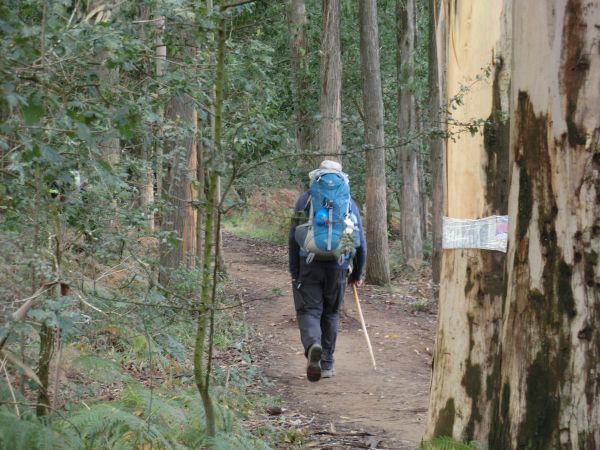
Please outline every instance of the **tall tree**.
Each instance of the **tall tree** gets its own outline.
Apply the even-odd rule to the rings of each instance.
[[[429,111],[429,119],[433,128],[444,130],[441,108],[445,101],[441,101],[445,94],[445,72],[446,68],[445,57],[445,39],[446,35],[445,26],[445,17],[442,13],[441,6],[442,0],[429,0],[429,17],[428,22],[429,28],[428,57]],[[440,279],[442,252],[442,217],[444,213],[445,169],[444,152],[445,144],[441,136],[432,135],[430,139],[430,157],[432,204],[432,224],[431,228],[432,242],[432,277],[434,282],[439,283]]]
[[[139,153],[142,165],[139,176],[139,196],[138,201],[141,208],[146,219],[146,224],[149,230],[154,230],[155,221],[153,208],[155,199],[154,190],[155,180],[153,162],[154,157],[152,145],[153,139],[153,133],[149,129],[143,136],[141,140]],[[144,23],[148,22],[151,14],[151,7],[147,4],[141,4],[138,8],[138,12],[139,20]],[[153,23],[149,26],[146,24],[142,25],[139,30],[139,36],[142,42],[147,42],[149,38],[147,34],[147,28],[153,31],[157,24]],[[145,62],[147,76],[152,78],[153,72],[154,58],[148,58]]]
[[[319,137],[319,153],[327,155],[331,159],[341,160],[342,133],[341,120],[341,94],[342,72],[340,32],[340,0],[322,0],[321,62],[320,67],[320,84],[321,88],[320,101],[320,111],[321,115]]]
[[[416,5],[415,0],[398,1],[396,9],[398,33],[397,39],[398,103],[398,127],[401,138],[410,136],[416,133],[418,126],[415,97],[411,85],[414,81],[414,63],[416,39]],[[422,170],[416,143],[410,142],[398,148],[398,167],[401,173],[402,184],[401,197],[401,229],[403,250],[406,261],[423,261],[423,207],[421,196],[420,170]]]
[[[119,71],[115,68],[108,68],[107,64],[110,54],[109,50],[103,48],[96,54],[96,61],[98,65],[98,73],[100,94],[99,98],[105,98],[107,102],[109,97],[104,95],[104,91],[110,91],[110,89],[119,84]],[[112,116],[109,112],[107,119],[108,125],[107,130],[99,144],[102,154],[106,161],[113,165],[117,164],[120,160],[120,141],[111,123]],[[88,5],[85,21],[94,24],[106,24],[113,12],[113,5],[100,1],[92,1]],[[110,112],[110,104],[106,109]]]
[[[305,33],[307,23],[305,0],[290,0],[288,8],[289,38],[289,42],[291,58],[292,78],[292,93],[294,104],[296,133],[295,131],[297,149],[300,154],[304,154],[310,145],[311,135],[310,129],[308,121],[309,117],[308,106],[305,100],[309,85],[309,79],[307,69],[307,47]]]
[[[385,139],[383,121],[384,114],[379,55],[379,45],[376,0],[359,0],[360,49],[364,113],[365,143],[367,148],[366,159],[366,199],[368,214],[366,237],[369,250],[366,267],[366,279],[369,283],[381,285],[389,284],[390,280],[387,223],[385,156]]]
[[[497,371],[495,388],[499,396],[489,447],[508,449],[524,448],[541,449],[557,448],[588,449],[600,448],[600,329],[600,266],[597,259],[600,249],[600,213],[598,202],[600,195],[600,56],[598,45],[600,17],[600,3],[575,0],[536,0],[525,2],[515,1],[513,19],[514,62],[511,81],[511,165],[513,169],[509,200],[510,230],[507,260],[508,282],[502,340],[501,370]]]
[[[447,140],[447,213],[450,218],[473,219],[495,214],[506,214],[508,193],[508,125],[501,119],[508,110],[508,97],[510,50],[510,0],[488,3],[472,0],[457,4],[452,0],[445,0],[442,6],[447,20],[449,37],[447,77],[449,102],[460,90],[461,86],[470,85],[471,89],[464,93],[463,104],[454,111],[450,120],[462,123],[470,122],[474,118],[488,118],[483,134],[455,134],[461,131],[451,125],[448,130],[455,138]],[[443,251],[438,319],[426,437],[451,436],[460,440],[486,441],[494,415],[492,397],[499,388],[495,363],[499,355],[503,297],[505,292],[504,253],[485,250],[464,249]],[[492,54],[495,58],[492,82],[478,80],[483,76],[481,68],[490,65]]]
[[[162,218],[161,231],[171,234],[176,240],[172,239],[162,240],[160,247],[160,283],[168,283],[170,271],[177,268],[182,264],[191,265],[195,264],[197,231],[196,226],[196,212],[193,207],[193,202],[196,198],[196,191],[193,186],[197,171],[197,150],[196,146],[197,132],[197,113],[193,99],[187,93],[179,93],[169,101],[165,109],[165,117],[173,126],[182,128],[187,131],[185,139],[168,140],[167,150],[169,162],[165,179],[163,197],[167,205]],[[192,59],[195,55],[195,50],[193,46],[186,43],[186,56]]]

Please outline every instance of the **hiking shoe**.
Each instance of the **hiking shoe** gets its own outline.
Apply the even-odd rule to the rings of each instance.
[[[312,382],[317,382],[321,377],[321,370],[320,361],[322,352],[322,348],[320,344],[313,344],[308,351],[308,360],[306,372],[308,380]]]
[[[336,369],[332,367],[331,369],[322,369],[321,374],[321,378],[330,378],[336,375]]]

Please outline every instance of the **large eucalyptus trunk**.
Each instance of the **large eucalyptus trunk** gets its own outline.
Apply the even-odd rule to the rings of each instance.
[[[469,134],[454,126],[448,126],[455,139],[447,139],[447,215],[454,218],[471,219],[507,212],[508,174],[508,127],[501,114],[508,110],[508,97],[510,50],[509,42],[510,0],[487,2],[468,0],[457,3],[452,0],[445,0],[442,5],[448,28],[448,48],[447,87],[449,100],[458,93],[461,85],[472,85],[463,98],[464,104],[453,112],[453,119],[463,122],[485,117],[489,120],[482,133]],[[486,441],[493,417],[493,398],[498,389],[498,365],[503,299],[505,291],[504,268],[504,253],[487,250],[443,250],[438,322],[433,367],[431,392],[425,437],[451,436],[456,439]],[[482,75],[482,68],[492,66],[493,79],[475,82]]]
[[[401,140],[416,134],[418,127],[415,98],[410,85],[414,78],[414,67],[416,35],[416,5],[415,0],[398,1],[396,9],[397,23],[397,42],[398,102],[399,111],[398,118],[398,128]],[[400,205],[401,209],[401,229],[403,252],[406,260],[415,263],[423,260],[423,236],[422,229],[423,207],[421,199],[421,187],[419,173],[422,170],[416,142],[409,142],[398,149],[398,168],[401,173],[402,184]]]
[[[291,60],[292,78],[291,82],[295,116],[296,138],[297,149],[300,155],[304,155],[310,146],[311,134],[310,129],[308,105],[306,99],[308,92],[310,83],[307,64],[307,48],[305,34],[307,23],[305,0],[291,0],[288,7],[289,35],[289,41]]]
[[[496,390],[501,390],[495,423],[490,440],[490,448],[517,449],[600,449],[600,267],[597,260],[600,249],[600,56],[599,47],[600,3],[575,0],[533,0],[514,4],[513,27],[514,62],[511,89],[512,112],[510,153],[512,172],[509,200],[510,228],[507,262],[508,282],[502,343],[501,375],[496,378]]]
[[[443,117],[441,111],[442,105],[446,102],[441,100],[445,94],[445,72],[446,68],[445,59],[445,43],[445,18],[441,13],[441,0],[429,0],[429,27],[428,60],[429,106],[430,130],[439,129],[440,131],[445,128],[442,123]],[[430,154],[432,201],[431,207],[432,217],[431,231],[432,241],[432,278],[435,283],[439,283],[440,279],[442,252],[442,217],[444,212],[445,170],[444,155],[445,143],[440,135],[434,134],[430,137]]]
[[[341,160],[342,131],[341,122],[341,93],[342,71],[340,35],[340,0],[322,0],[322,20],[320,78],[321,91],[320,98],[320,112],[319,153],[325,155],[330,159]]]
[[[379,55],[377,8],[375,0],[359,0],[360,49],[363,97],[366,155],[366,199],[368,214],[368,219],[366,225],[366,238],[369,251],[366,266],[366,279],[368,283],[382,285],[389,284],[390,280],[387,225],[385,155],[384,145],[385,141],[383,121],[384,115]]]

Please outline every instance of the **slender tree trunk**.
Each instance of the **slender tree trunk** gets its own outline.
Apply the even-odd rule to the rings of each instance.
[[[486,442],[494,415],[493,397],[500,388],[498,382],[499,354],[503,299],[506,291],[504,272],[504,253],[485,250],[465,249],[443,251],[438,320],[429,408],[425,437],[450,436],[458,440]],[[501,116],[508,111],[508,98],[510,50],[510,0],[488,3],[472,0],[456,3],[452,0],[445,0],[443,6],[448,22],[448,97],[454,96],[462,85],[471,84],[492,61],[492,54],[498,63],[493,67],[493,80],[480,82],[465,94],[463,105],[453,112],[453,118],[466,123],[474,118],[485,118],[489,121],[482,134],[462,134],[447,141],[447,208],[449,217],[467,219],[507,213],[508,171],[508,126]],[[450,133],[459,131],[451,128]]]
[[[371,284],[385,285],[390,283],[388,239],[387,232],[387,218],[385,156],[385,141],[383,121],[384,114],[379,56],[377,9],[375,0],[359,0],[360,46],[362,81],[364,111],[365,143],[368,149],[366,155],[366,199],[368,214],[368,218],[366,222],[366,238],[369,251],[367,256],[366,273],[366,281]]]
[[[429,116],[431,123],[430,129],[435,128],[443,131],[441,108],[443,103],[442,98],[445,94],[445,88],[442,81],[446,70],[445,53],[445,41],[439,42],[446,37],[445,24],[445,18],[441,13],[441,0],[429,0],[429,37],[428,50],[429,70],[428,75],[429,89]],[[431,227],[432,245],[432,275],[434,283],[439,283],[440,278],[442,247],[442,219],[444,212],[445,166],[444,152],[445,143],[441,136],[431,136],[430,141],[430,155],[432,194],[432,223]]]
[[[216,432],[214,406],[209,392],[210,370],[210,359],[205,362],[205,353],[212,354],[212,348],[206,348],[207,333],[211,326],[209,316],[212,320],[215,304],[210,305],[211,295],[217,281],[211,268],[213,263],[218,265],[218,239],[220,226],[215,226],[215,215],[218,225],[220,216],[218,194],[217,190],[219,179],[218,173],[214,170],[210,172],[206,202],[206,220],[205,225],[202,276],[200,291],[200,303],[194,352],[194,367],[195,381],[202,400],[207,420],[208,436],[215,436]],[[218,30],[217,42],[218,46],[215,86],[214,117],[214,152],[211,156],[215,159],[219,157],[221,146],[222,118],[225,74],[225,49],[226,37],[225,22],[222,18],[217,22]],[[212,0],[208,0],[208,7],[212,9]],[[213,241],[216,244],[213,259]],[[209,340],[209,347],[213,341]],[[217,237],[217,243],[213,240]]]
[[[40,392],[39,390],[36,411],[36,416],[43,416],[47,414],[51,401],[49,391],[49,378],[50,368],[54,347],[54,330],[48,325],[44,323],[41,327],[39,335],[40,337],[40,343],[37,373],[37,376],[41,383]]]
[[[398,166],[401,170],[402,187],[401,208],[401,230],[404,255],[406,260],[418,264],[423,260],[423,237],[422,230],[423,206],[421,200],[421,186],[419,173],[422,169],[416,143],[409,143],[400,147],[398,151]],[[398,2],[396,11],[398,27],[398,54],[397,63],[399,92],[398,97],[399,111],[398,126],[400,137],[405,138],[415,134],[418,127],[415,98],[409,84],[414,78],[414,61],[416,38],[416,7],[415,0],[407,0],[403,2]]]
[[[210,116],[211,132],[211,138],[210,142],[211,147],[209,151],[214,155],[217,148],[221,149],[221,142],[217,143],[218,135],[220,136],[221,130],[217,130],[217,114],[216,110],[217,96],[217,86],[216,83],[211,86],[211,95],[212,103],[210,108],[211,112]],[[215,251],[215,252],[220,268],[224,274],[226,271],[226,265],[223,259],[224,252],[222,247],[223,243],[221,226],[214,230],[219,236],[215,236],[214,241],[221,247]],[[215,194],[216,196],[215,204],[220,204],[222,199],[222,178],[218,174]],[[214,5],[213,0],[207,0],[207,6],[208,10],[212,10]],[[214,43],[215,39],[214,33],[210,33],[210,41]],[[214,58],[212,53],[210,60],[214,63],[218,63]],[[215,215],[219,212],[215,211]]]
[[[509,199],[510,230],[507,260],[508,284],[502,340],[501,375],[497,378],[496,389],[501,390],[489,448],[518,449],[600,449],[600,266],[598,262],[600,218],[599,202],[600,194],[600,55],[598,46],[600,17],[600,3],[574,0],[514,2],[513,29],[514,60],[511,88],[512,105],[510,155],[513,168]]]
[[[163,131],[161,127],[157,133],[155,152],[156,160],[156,194],[155,199],[158,203],[162,203],[164,186],[164,144],[162,140],[163,136]],[[159,31],[155,51],[155,71],[157,79],[161,79],[165,75],[165,71],[167,59],[167,49],[164,41],[165,25],[165,21],[164,17],[160,17],[156,25]],[[164,117],[164,108],[159,106],[156,112],[157,116]],[[162,216],[158,216],[155,224],[161,229],[162,220]]]
[[[307,62],[307,56],[308,50],[305,37],[305,31],[307,24],[306,9],[304,0],[290,0],[288,8],[289,36],[289,42],[291,58],[292,80],[291,78],[292,94],[294,105],[296,128],[295,132],[297,149],[300,155],[304,155],[310,147],[311,135],[309,120],[310,119],[306,97],[309,91],[309,80]]]
[[[320,119],[319,153],[326,154],[329,159],[341,160],[342,131],[341,122],[341,93],[342,71],[340,35],[340,0],[322,0],[322,22],[320,82],[321,86],[320,105],[321,121]]]
[[[196,263],[198,267],[203,267],[203,255],[204,241],[203,237],[204,233],[206,204],[206,197],[205,193],[206,183],[206,172],[204,152],[205,150],[202,138],[202,128],[200,120],[198,126],[197,153],[197,173],[196,177],[197,181],[197,196],[196,200],[199,206],[196,209],[197,220],[196,223]]]
[[[152,210],[154,203],[154,173],[152,161],[153,156],[152,145],[153,136],[151,130],[148,130],[142,139],[141,144],[140,158],[143,165],[139,181],[140,192],[139,199],[139,205],[146,219],[146,225],[149,230],[154,230],[154,214]],[[148,20],[150,16],[150,6],[142,4],[139,8],[139,18],[143,21]],[[146,25],[140,26],[140,39],[147,43]],[[146,72],[146,76],[152,76],[152,67],[149,60],[147,61]]]
[[[41,383],[36,410],[37,416],[42,416],[47,414],[51,404],[50,393],[50,371],[54,349],[54,343],[56,334],[56,330],[51,326],[44,322],[41,327],[40,332],[40,345],[37,371],[37,375]],[[50,240],[52,248],[50,249],[53,259],[54,276],[60,280],[62,276],[63,232],[59,210],[56,204],[49,205],[49,216],[53,225],[53,239]],[[61,285],[59,282],[52,290],[55,300],[66,294],[61,291]],[[54,395],[58,395],[55,390]]]

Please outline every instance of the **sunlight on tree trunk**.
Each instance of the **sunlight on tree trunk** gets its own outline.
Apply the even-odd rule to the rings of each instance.
[[[342,132],[341,121],[341,94],[342,72],[340,35],[340,0],[322,0],[322,23],[320,81],[321,85],[320,108],[319,154],[325,154],[328,158],[341,161]]]
[[[501,113],[508,111],[508,98],[510,50],[510,1],[497,1],[492,5],[473,0],[461,2],[457,8],[454,1],[445,1],[443,6],[448,26],[448,100],[458,93],[461,85],[471,85],[461,104],[452,114],[451,119],[466,123],[478,118],[489,119],[482,133],[456,135],[456,140],[447,139],[447,213],[449,217],[467,219],[507,213],[508,167],[508,126]],[[503,298],[505,292],[504,253],[485,250],[466,249],[443,251],[438,320],[429,408],[425,437],[450,436],[461,441],[486,441],[493,416],[493,403],[490,399],[499,387],[497,370]],[[482,69],[494,63],[491,80],[475,81],[483,75]],[[450,126],[449,133],[457,132],[456,127]]]
[[[366,236],[368,251],[366,269],[366,281],[371,284],[384,285],[390,284],[389,257],[387,227],[385,156],[385,139],[383,123],[384,114],[379,56],[379,38],[377,18],[377,8],[375,0],[359,0],[360,49],[364,113],[365,143],[367,147],[366,158],[366,199],[368,215],[366,222]]]

